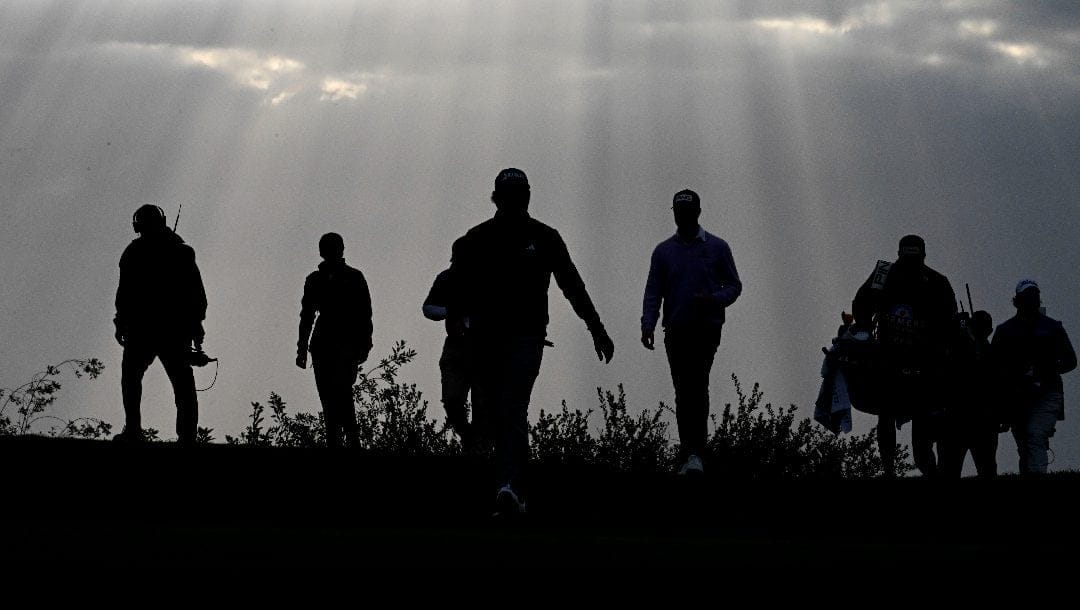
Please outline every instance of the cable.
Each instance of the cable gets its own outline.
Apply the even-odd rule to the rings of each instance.
[[[196,392],[204,392],[209,390],[213,388],[215,384],[218,377],[219,368],[220,364],[218,359],[214,359],[213,361],[215,364],[215,371],[213,379],[211,383],[208,387],[201,389],[196,388]]]

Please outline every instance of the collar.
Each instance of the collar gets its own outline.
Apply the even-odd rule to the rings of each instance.
[[[345,267],[345,258],[337,258],[339,259],[325,260],[318,264],[319,269],[325,272],[331,272],[340,270]]]
[[[494,215],[494,218],[502,222],[518,222],[526,220],[530,218],[528,210],[509,210],[497,209]]]
[[[698,231],[695,236],[688,240],[684,239],[676,230],[675,239],[681,243],[705,242],[705,231],[699,224]]]

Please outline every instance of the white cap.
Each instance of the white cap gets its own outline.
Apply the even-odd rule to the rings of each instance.
[[[1028,279],[1023,279],[1016,285],[1015,293],[1018,295],[1024,291],[1032,288],[1039,289],[1038,284],[1034,280]]]

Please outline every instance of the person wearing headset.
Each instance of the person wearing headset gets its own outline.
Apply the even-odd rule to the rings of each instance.
[[[144,439],[141,423],[142,378],[155,358],[160,359],[173,388],[177,412],[176,429],[179,445],[194,445],[197,435],[198,405],[191,358],[192,353],[201,352],[205,334],[203,327],[207,305],[204,287],[193,249],[167,226],[165,214],[160,207],[148,204],[140,207],[133,215],[133,230],[140,235],[126,247],[120,259],[120,278],[116,295],[115,338],[123,348],[121,381],[125,423],[124,430],[113,438],[118,441],[138,442]]]

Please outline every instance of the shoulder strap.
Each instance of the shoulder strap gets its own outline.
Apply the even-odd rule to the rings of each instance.
[[[879,260],[876,264],[872,277],[871,288],[875,290],[883,290],[890,270],[893,263],[887,261]]]

